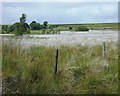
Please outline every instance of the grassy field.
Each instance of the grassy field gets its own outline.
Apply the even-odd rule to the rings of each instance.
[[[119,24],[117,23],[95,23],[91,24],[92,23],[88,24],[57,24],[55,25],[62,26],[77,26],[81,25],[89,27],[115,27]]]
[[[118,30],[118,23],[96,23],[92,24],[54,24],[54,25],[58,27],[54,27],[53,30],[45,30],[47,31],[43,30],[31,30],[31,34],[48,34],[48,33],[52,34],[59,33],[61,31],[75,31],[77,27],[78,28],[80,26],[84,26],[91,30],[116,30],[114,31]],[[53,24],[48,24],[48,27],[52,26]],[[72,30],[69,30],[69,27],[72,27]],[[0,29],[1,29],[1,25],[0,24]],[[9,24],[8,26],[10,26]],[[1,30],[0,31],[1,34]]]
[[[31,30],[31,33],[29,34],[59,34],[60,32],[60,30],[56,29],[58,30],[54,29],[56,30]]]
[[[50,32],[52,34],[59,33],[61,31],[74,31],[80,26],[84,26],[91,30],[110,30],[117,31],[118,29],[118,24],[116,23],[98,23],[94,24],[54,24],[58,27],[53,28],[54,32]],[[44,31],[42,30],[31,30],[31,34],[39,34],[43,33],[47,34],[47,32],[42,32]],[[72,27],[72,30],[69,30],[69,27]],[[51,26],[53,24],[50,24],[47,26]],[[49,34],[49,30],[48,32]]]
[[[97,30],[118,30],[118,23],[95,23],[91,24],[55,24],[59,27],[57,28],[60,29],[69,30],[69,27],[71,27],[75,28],[79,26],[84,26],[90,28],[88,29]]]
[[[59,52],[58,69],[56,81],[53,77],[53,72],[55,61],[55,48],[51,47],[45,47],[41,46],[39,47],[35,46],[31,47],[26,50],[25,49],[21,49],[20,45],[10,41],[8,42],[3,41],[3,51],[2,49],[3,55],[2,65],[3,81],[3,93],[11,93],[38,94],[89,94],[117,94],[118,82],[118,53],[117,44],[113,43],[107,43],[107,58],[106,63],[104,66],[102,59],[102,45],[88,46],[79,46],[69,47],[63,46],[59,47]]]

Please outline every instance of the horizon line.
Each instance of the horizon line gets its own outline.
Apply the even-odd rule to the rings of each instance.
[[[76,24],[80,25],[78,24],[105,24],[116,23],[120,23],[120,21],[116,22],[100,22],[96,23],[98,22],[93,23],[95,22],[91,23],[49,23],[48,21],[48,25],[50,24],[53,25],[51,24],[56,25],[66,25],[64,24],[69,25]],[[1,25],[13,25],[11,24],[0,24]],[[37,23],[39,23],[38,21]],[[30,24],[29,22],[28,24]],[[15,23],[16,23],[16,22],[15,21]],[[14,23],[13,22],[13,24],[14,24]],[[41,24],[41,23],[40,22],[40,24]]]

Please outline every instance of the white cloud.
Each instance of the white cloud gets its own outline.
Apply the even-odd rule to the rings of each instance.
[[[47,20],[51,23],[82,23],[99,22],[116,22],[118,17],[118,12],[117,3],[97,3],[93,2],[95,3],[3,3],[3,23],[13,23],[17,21],[19,21],[19,17],[20,17],[22,13],[26,13],[27,15],[27,20],[29,23],[33,20],[35,20],[39,22],[44,22],[42,21]]]
[[[118,15],[118,10],[117,6],[110,4],[111,5],[107,4],[109,5],[105,4],[107,5],[104,4],[103,5],[91,6],[85,6],[81,8],[81,7],[72,8],[67,10],[67,13],[76,17],[78,17],[79,15],[80,18],[86,20],[84,19],[88,20],[86,19],[90,20],[89,19],[93,20],[96,19],[97,20],[98,19],[102,20],[101,19],[110,19],[114,18],[114,21],[116,19],[117,21]],[[107,20],[109,21],[111,20]]]

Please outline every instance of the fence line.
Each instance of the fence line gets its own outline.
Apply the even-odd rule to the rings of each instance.
[[[58,58],[58,49],[56,49],[55,61],[54,70],[54,79],[56,79],[57,71]]]
[[[54,71],[54,78],[55,80],[57,75],[57,71],[58,59],[58,49],[56,49],[55,58]],[[103,61],[103,65],[106,65],[106,44],[107,43],[103,42],[103,46],[102,51],[103,52],[102,55]]]

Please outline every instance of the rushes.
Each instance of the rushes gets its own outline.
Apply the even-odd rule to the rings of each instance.
[[[51,47],[47,47],[41,46],[39,47],[35,46],[31,47],[28,49],[21,49],[21,48],[19,44],[14,46],[10,42],[3,42],[3,58],[2,62],[3,78],[3,93],[32,93],[30,94],[39,93],[69,93],[92,94],[101,93],[108,94],[117,93],[117,87],[118,81],[117,77],[118,71],[118,59],[117,48],[116,44],[107,44],[107,59],[108,67],[106,70],[102,65],[102,45],[90,46],[79,46],[69,47],[61,46],[59,49],[58,70],[56,80],[54,80],[53,75],[54,66],[55,60],[55,48]]]

